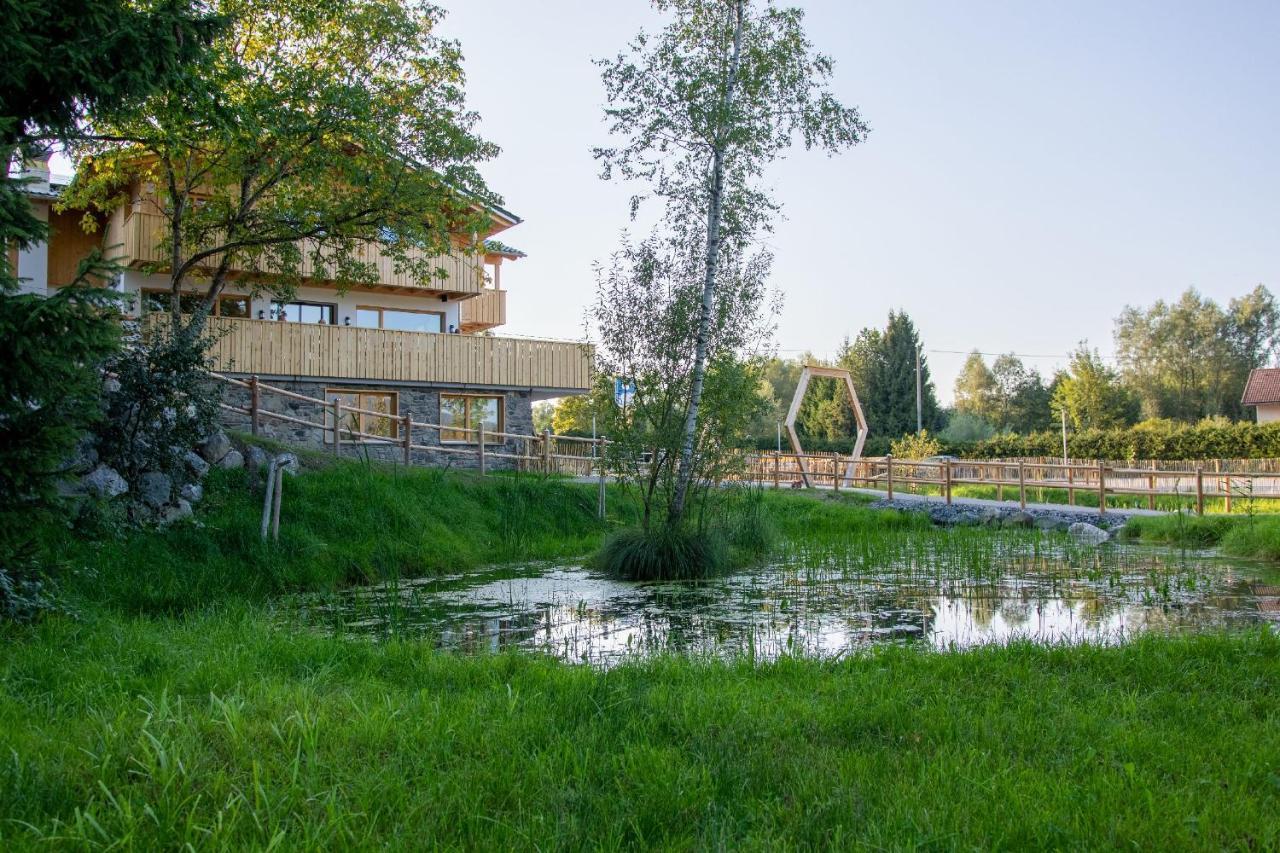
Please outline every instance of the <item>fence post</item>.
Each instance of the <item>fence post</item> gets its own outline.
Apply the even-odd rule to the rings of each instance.
[[[332,400],[333,418],[333,450],[335,457],[341,457],[341,417],[342,407],[340,398],[336,397]]]
[[[272,518],[272,537],[273,541],[278,541],[279,535],[280,515],[282,498],[284,469],[282,465],[277,465],[275,469],[275,489],[273,501]]]
[[[551,447],[551,430],[548,428],[544,430],[542,445],[542,468],[544,474],[551,474],[551,455],[550,451]]]
[[[404,463],[407,468],[411,463],[411,450],[412,444],[411,431],[412,423],[410,414],[406,413],[402,417],[403,445]]]
[[[485,447],[485,432],[484,423],[478,424],[478,443],[477,447],[478,459],[478,469],[481,476],[485,476],[486,470]]]
[[[951,485],[952,475],[952,464],[951,460],[946,460],[943,467],[945,496],[946,503],[950,505],[952,501],[952,489]]]
[[[1073,468],[1070,463],[1067,463],[1067,470],[1068,494],[1069,506],[1075,506],[1075,494],[1073,474]]]
[[[840,485],[840,457],[838,451],[833,453],[833,491],[838,494]]]
[[[1148,510],[1156,510],[1156,498],[1155,494],[1156,484],[1156,476],[1153,474],[1148,476]],[[1152,466],[1152,470],[1155,470],[1155,464],[1153,461]]]
[[[1099,514],[1105,514],[1106,508],[1105,465],[1102,460],[1098,460],[1097,464],[1098,478],[1098,488]]]
[[[1025,473],[1025,462],[1020,460],[1018,463],[1019,497],[1020,508],[1025,510],[1026,506]]]
[[[1229,515],[1232,511],[1231,477],[1229,475],[1225,477],[1225,512]]]
[[[1007,477],[1007,467],[1003,465],[998,465],[996,469],[998,473],[997,482],[997,501],[1002,503],[1004,500],[1004,482]]]
[[[605,441],[602,436],[598,441],[597,451],[598,449],[598,475],[599,479],[598,492],[598,515],[601,520],[604,520],[606,516],[606,490],[605,467]]]
[[[250,388],[250,418],[251,434],[256,437],[259,433],[259,416],[260,396],[259,381],[257,375],[255,374],[250,376],[249,382]]]
[[[1204,513],[1203,468],[1196,468],[1196,491],[1197,495],[1196,502],[1196,514],[1202,516]]]
[[[892,454],[885,456],[886,468],[887,490],[887,499],[892,501],[894,493],[893,484],[893,475]]]
[[[273,499],[276,477],[277,460],[273,458],[268,467],[265,489],[264,502],[260,530],[260,538],[265,542],[267,538],[273,504]]]
[[[773,456],[773,487],[777,490],[780,486],[780,453],[775,452]]]

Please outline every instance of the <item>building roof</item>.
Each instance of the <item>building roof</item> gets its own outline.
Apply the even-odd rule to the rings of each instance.
[[[1262,404],[1280,403],[1280,368],[1257,368],[1250,371],[1242,399],[1242,405],[1251,406]]]
[[[499,255],[505,258],[513,260],[520,258],[526,257],[526,253],[500,241],[495,239],[486,239],[483,244],[486,254]]]

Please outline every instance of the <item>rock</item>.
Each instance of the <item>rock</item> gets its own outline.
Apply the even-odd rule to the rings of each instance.
[[[121,383],[114,377],[108,376],[103,381],[102,390],[104,395],[112,395],[118,393],[121,389]]]
[[[187,451],[184,458],[187,466],[194,475],[198,478],[203,478],[208,471],[210,466],[201,455],[193,451]]]
[[[958,514],[953,521],[954,526],[963,527],[972,527],[981,526],[983,522],[981,517],[978,513],[965,511]]]
[[[112,468],[104,464],[100,464],[81,479],[76,490],[79,494],[87,494],[100,498],[112,498],[129,492],[129,485],[121,475]]]
[[[982,523],[989,526],[999,526],[1002,516],[1000,509],[992,507],[987,507],[981,511],[979,516]]]
[[[224,431],[219,430],[211,435],[201,446],[199,451],[204,460],[212,464],[220,462],[232,449],[231,441]],[[241,457],[241,464],[244,458]]]
[[[245,450],[244,455],[246,466],[251,470],[256,471],[267,466],[270,461],[270,455],[261,447],[254,445],[248,445]]]
[[[203,494],[203,487],[198,483],[188,483],[183,486],[180,491],[180,498],[192,504],[198,503],[202,500]]]
[[[244,467],[244,457],[239,451],[232,449],[220,458],[217,464],[223,469],[234,470]]]
[[[1076,540],[1086,544],[1101,544],[1109,540],[1110,534],[1098,526],[1085,522],[1076,522],[1069,525],[1068,531]]]
[[[141,475],[138,484],[138,497],[145,504],[157,510],[169,503],[172,493],[172,481],[169,476],[161,472],[146,472]]]
[[[193,512],[191,504],[186,499],[179,499],[176,503],[165,508],[158,518],[159,523],[163,525],[167,525],[192,516]]]
[[[1050,516],[1040,516],[1035,519],[1035,528],[1045,531],[1054,531],[1056,532],[1065,531],[1068,527],[1070,523],[1059,517],[1048,515]]]
[[[300,463],[298,457],[292,453],[287,452],[278,455],[276,458],[278,464],[288,475],[295,476],[300,473]]]
[[[1026,528],[1031,527],[1035,520],[1032,515],[1024,511],[1017,511],[1004,516],[1001,522],[1001,527],[1012,528]]]
[[[84,434],[78,441],[72,457],[68,461],[66,470],[75,474],[85,474],[93,470],[99,461],[99,456],[95,446],[95,438],[90,434]]]

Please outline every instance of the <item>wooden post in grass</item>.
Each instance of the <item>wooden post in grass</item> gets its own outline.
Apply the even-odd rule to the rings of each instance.
[[[1025,511],[1026,505],[1025,470],[1025,463],[1020,460],[1018,464],[1019,498],[1020,507]]]
[[[260,529],[260,537],[263,542],[267,539],[273,504],[273,499],[276,477],[277,461],[273,458],[268,467],[266,482],[263,508]]]
[[[551,430],[548,428],[544,430],[542,440],[542,469],[544,474],[551,474]]]
[[[1232,501],[1231,478],[1229,475],[1225,477],[1224,487],[1225,485],[1225,512],[1229,515],[1232,511]]]
[[[259,421],[260,393],[258,376],[255,374],[250,376],[249,382],[250,388],[250,420],[251,434],[256,437],[259,433]]]
[[[478,426],[478,443],[477,447],[478,461],[478,470],[480,475],[484,476],[486,472],[485,441],[486,440],[484,424],[480,423]]]
[[[838,452],[833,452],[833,490],[835,493],[839,493],[840,483],[840,457]]]
[[[997,502],[1004,502],[1004,483],[1007,473],[1007,468],[1003,465],[997,466]]]
[[[893,459],[891,454],[885,456],[886,468],[887,494],[887,499],[892,501],[894,496],[893,471]]]
[[[945,501],[949,506],[952,502],[952,488],[951,484],[952,476],[952,463],[949,459],[944,461],[943,474],[945,497]]]
[[[1156,510],[1156,499],[1155,495],[1156,481],[1156,476],[1153,474],[1148,476],[1148,510]],[[1154,461],[1152,464],[1152,470],[1156,470]]]
[[[411,456],[412,442],[411,431],[412,423],[410,414],[406,413],[401,417],[401,424],[403,444],[403,453],[404,463],[406,467],[411,466]]]
[[[342,407],[340,398],[334,397],[332,403],[333,431],[333,450],[335,457],[341,457],[341,438],[340,434],[341,424]]]
[[[1069,506],[1075,506],[1075,494],[1073,472],[1074,470],[1072,465],[1068,462],[1066,471],[1067,473],[1068,494]]]
[[[1196,514],[1202,516],[1204,513],[1203,468],[1196,468]]]
[[[598,486],[598,516],[600,520],[604,520],[606,516],[606,490],[605,467],[605,442],[602,436],[598,441],[597,449]]]
[[[1105,468],[1102,460],[1097,461],[1099,514],[1105,514],[1106,508]]]
[[[780,463],[781,453],[775,452],[773,459],[773,487],[777,490],[780,486]]]
[[[278,541],[279,535],[280,515],[282,498],[284,466],[278,465],[274,468],[275,488],[273,500],[272,519],[272,537],[273,541]]]

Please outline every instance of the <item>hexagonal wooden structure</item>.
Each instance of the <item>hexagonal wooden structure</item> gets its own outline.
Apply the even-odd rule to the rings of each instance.
[[[823,377],[843,380],[851,401],[851,406],[857,426],[857,434],[854,447],[841,479],[846,484],[852,475],[855,460],[859,459],[869,431],[866,420],[849,371],[845,369],[812,365],[805,365],[802,370],[785,423],[786,428],[793,451],[797,454],[800,469],[806,488],[811,486],[808,465],[795,428],[795,421],[810,380],[814,377]]]

